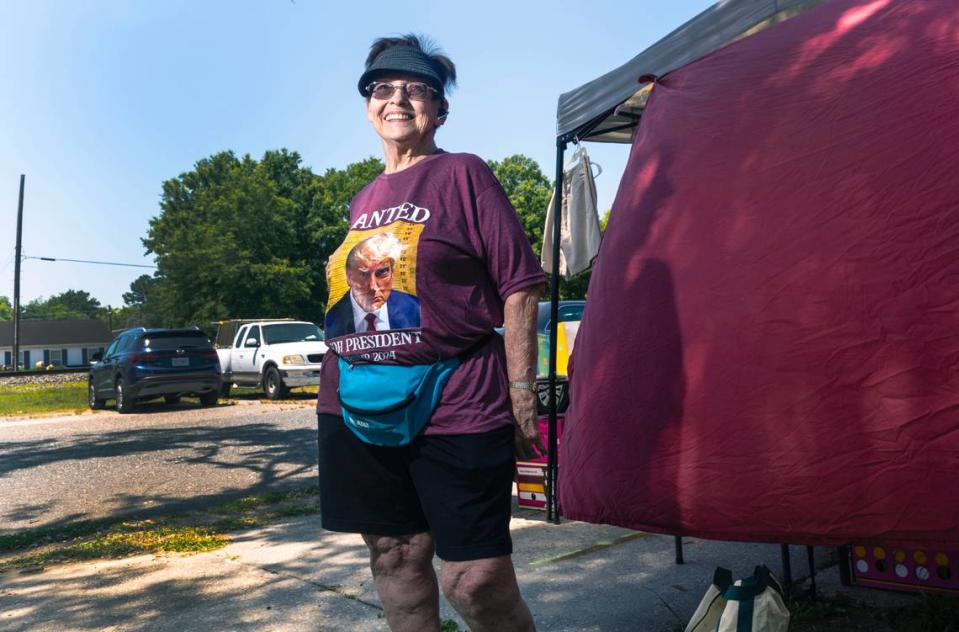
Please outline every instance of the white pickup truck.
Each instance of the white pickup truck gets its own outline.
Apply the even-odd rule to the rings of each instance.
[[[317,325],[311,322],[287,320],[233,320],[219,323],[216,342],[223,378],[222,395],[227,396],[232,385],[261,387],[269,399],[280,399],[286,396],[290,388],[300,387],[318,384],[321,364],[327,349],[323,333]]]

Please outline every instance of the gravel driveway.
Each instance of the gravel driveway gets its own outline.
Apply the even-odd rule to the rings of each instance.
[[[75,414],[0,420],[0,532],[120,515],[165,513],[197,508],[265,491],[312,484],[316,481],[316,424],[312,401],[305,399],[273,405],[250,400],[206,409],[190,403],[171,405],[147,402],[135,414],[121,415],[112,410]]]

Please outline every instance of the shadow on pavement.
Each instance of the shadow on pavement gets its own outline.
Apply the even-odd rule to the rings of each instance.
[[[0,461],[0,480],[20,470],[38,468],[64,462],[134,456],[146,461],[154,459],[242,472],[255,482],[210,493],[189,493],[189,485],[179,495],[140,493],[120,493],[108,498],[111,509],[108,514],[97,514],[96,518],[133,515],[147,517],[209,507],[245,496],[314,484],[317,461],[315,427],[283,428],[271,423],[247,423],[225,427],[203,426],[167,428],[140,428],[74,436],[69,442],[50,440],[3,443],[3,457]],[[64,504],[53,500],[45,500],[31,503],[28,498],[25,503],[4,508],[0,523],[15,523],[43,518]],[[41,523],[45,527],[55,527],[92,517],[71,514]]]
[[[147,557],[63,566],[34,575],[9,572],[0,576],[0,628],[37,632],[60,630],[148,629],[156,631],[211,630],[295,630],[308,629],[369,631],[386,629],[378,604],[358,601],[343,594],[337,584],[320,584],[293,577],[280,568],[275,570],[260,567],[241,557],[242,548],[195,556]],[[362,567],[350,542],[343,545],[329,544],[316,548],[311,560],[323,568]]]

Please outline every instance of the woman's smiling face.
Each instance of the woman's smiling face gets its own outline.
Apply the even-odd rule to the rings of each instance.
[[[389,74],[377,79],[376,83],[387,83],[403,87],[399,89],[394,89],[391,97],[383,99],[371,95],[367,100],[367,117],[380,137],[385,141],[405,146],[418,146],[423,140],[431,139],[437,127],[442,124],[438,116],[439,110],[444,103],[443,99],[435,98],[435,93],[430,93],[430,97],[425,100],[410,99],[405,86],[409,83],[423,83],[421,79],[413,75],[403,74]]]

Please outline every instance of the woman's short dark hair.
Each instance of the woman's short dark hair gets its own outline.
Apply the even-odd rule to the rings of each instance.
[[[427,55],[431,60],[442,81],[441,87],[445,92],[456,85],[456,68],[451,59],[433,42],[425,36],[413,34],[407,34],[396,37],[385,37],[376,39],[371,46],[369,55],[366,60],[367,69],[379,55],[388,49],[400,46],[407,46],[415,49]]]

